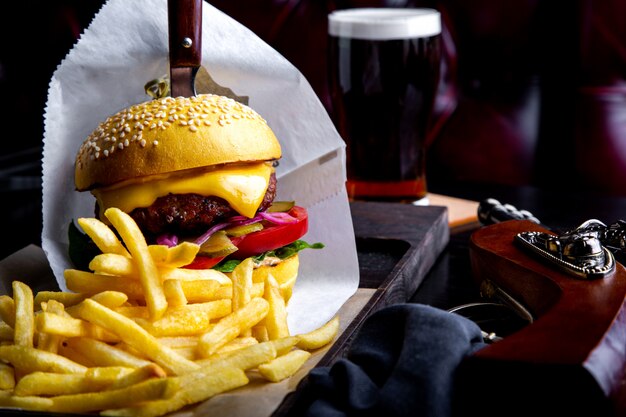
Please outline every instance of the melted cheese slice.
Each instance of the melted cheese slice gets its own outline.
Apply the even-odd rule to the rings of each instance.
[[[100,218],[104,218],[104,211],[110,207],[116,207],[125,212],[130,213],[133,209],[152,205],[157,198],[170,194],[184,194],[193,193],[205,196],[214,196],[223,198],[239,213],[247,217],[253,217],[261,204],[268,188],[270,175],[273,171],[273,167],[266,163],[253,164],[229,167],[208,171],[193,171],[187,175],[177,175],[163,176],[147,181],[125,183],[125,184],[91,191],[98,201],[100,212]]]

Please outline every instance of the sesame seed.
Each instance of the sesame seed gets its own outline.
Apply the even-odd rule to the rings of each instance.
[[[196,126],[192,125],[189,127],[190,131],[195,132],[199,131],[198,130],[198,128]]]

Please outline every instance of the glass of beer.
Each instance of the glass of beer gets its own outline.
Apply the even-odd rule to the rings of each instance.
[[[353,200],[372,200],[412,202],[417,204],[427,196],[425,169],[426,139],[439,80],[441,52],[440,40],[441,21],[439,12],[433,9],[413,8],[355,8],[335,11],[328,15],[329,77],[333,121],[346,144],[347,157],[348,195]]]

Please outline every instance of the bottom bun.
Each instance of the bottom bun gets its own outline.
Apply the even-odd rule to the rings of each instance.
[[[268,275],[271,274],[276,280],[278,284],[282,295],[286,304],[291,297],[298,273],[299,265],[299,260],[298,253],[292,256],[273,266],[262,266],[254,269],[252,278],[254,283],[264,282]]]

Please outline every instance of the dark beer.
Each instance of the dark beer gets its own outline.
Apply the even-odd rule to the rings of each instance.
[[[339,36],[329,27],[329,76],[333,110],[333,119],[337,128],[347,145],[348,195],[354,199],[379,199],[416,201],[424,197],[427,191],[425,173],[425,148],[424,144],[439,78],[440,56],[440,35],[431,32],[428,36],[415,36],[410,30],[404,38],[402,29],[388,40],[388,33],[381,35],[369,32],[358,34],[352,32]]]

